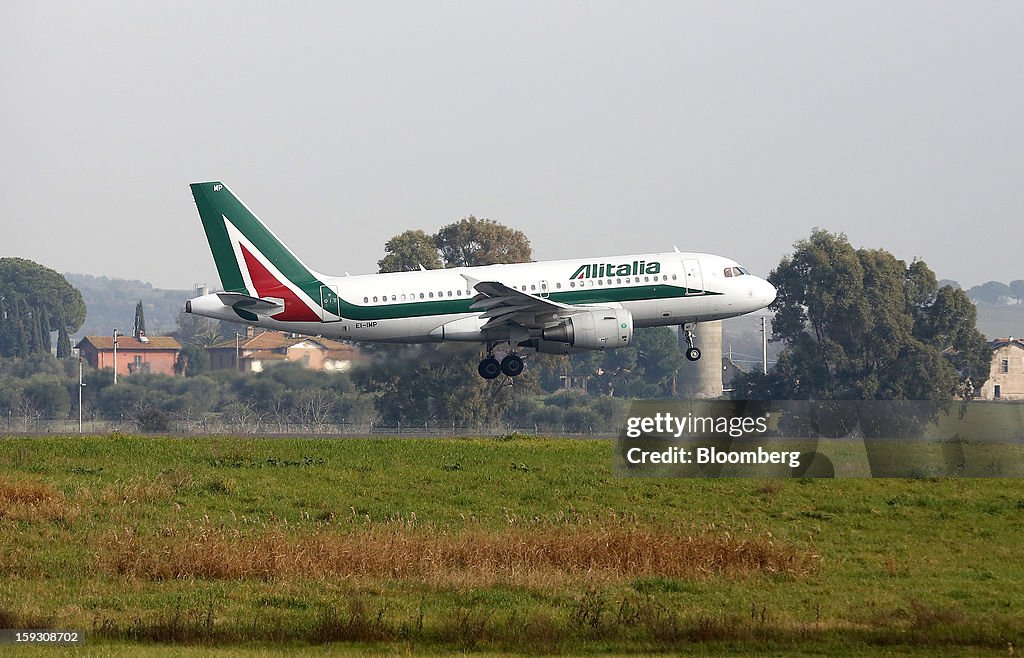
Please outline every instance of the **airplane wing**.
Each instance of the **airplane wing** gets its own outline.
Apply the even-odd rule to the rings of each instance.
[[[596,307],[568,305],[521,291],[495,281],[480,281],[463,274],[468,283],[478,292],[470,309],[483,311],[480,317],[488,321],[480,328],[485,331],[510,322],[529,328],[542,328],[555,322],[559,319],[583,312],[593,312]]]

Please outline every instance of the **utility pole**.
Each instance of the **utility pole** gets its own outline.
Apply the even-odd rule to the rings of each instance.
[[[762,316],[761,321],[762,345],[763,369],[763,373],[767,375],[767,340],[766,317]]]
[[[113,332],[113,368],[114,372],[113,377],[113,384],[116,385],[117,381],[117,356],[118,334],[118,330],[115,328]]]
[[[83,379],[83,363],[84,359],[80,355],[79,360],[79,374],[78,397],[78,410],[79,432],[81,435],[83,432],[83,417],[82,400],[83,396],[82,393],[85,385]]]

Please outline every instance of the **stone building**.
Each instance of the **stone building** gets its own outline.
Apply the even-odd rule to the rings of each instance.
[[[995,339],[989,343],[993,350],[989,377],[981,389],[979,398],[987,400],[1024,400],[1024,340],[1010,337]]]

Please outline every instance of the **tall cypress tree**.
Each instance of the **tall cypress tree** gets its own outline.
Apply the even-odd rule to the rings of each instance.
[[[12,329],[13,319],[13,312],[10,308],[9,299],[0,293],[0,355],[5,356],[12,356],[14,347],[14,334]]]
[[[26,312],[23,318],[25,323],[29,338],[28,349],[28,354],[33,354],[42,352],[42,337],[40,329],[40,314],[38,309],[30,304],[26,302]]]
[[[29,353],[29,334],[25,322],[25,314],[24,305],[20,298],[16,297],[14,303],[14,317],[13,321],[15,326],[16,336],[14,356],[22,358],[26,357]]]
[[[133,335],[138,338],[146,333],[143,303],[140,299],[136,307],[135,322]]]
[[[50,354],[52,347],[52,342],[50,332],[50,321],[48,312],[44,306],[40,306],[37,312],[40,336],[40,352]]]
[[[72,354],[71,349],[70,337],[67,328],[66,322],[62,313],[58,318],[58,333],[56,349],[56,356],[61,359],[66,358],[70,358]]]
[[[58,332],[57,345],[57,358],[63,359],[66,358],[70,358],[72,355],[70,339],[66,326],[61,322]]]

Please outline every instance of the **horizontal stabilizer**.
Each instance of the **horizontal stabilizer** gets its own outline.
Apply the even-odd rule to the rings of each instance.
[[[237,307],[251,312],[260,313],[275,313],[284,310],[284,304],[279,300],[258,298],[240,293],[226,292],[216,293],[222,303],[233,308]]]

